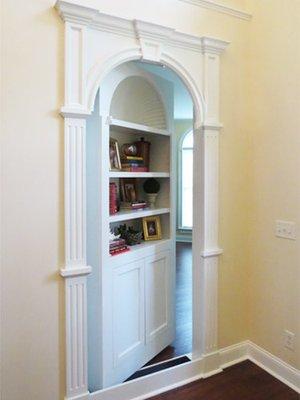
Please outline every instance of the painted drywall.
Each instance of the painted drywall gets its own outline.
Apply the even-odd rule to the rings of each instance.
[[[248,51],[248,92],[250,100],[247,133],[251,139],[251,161],[249,185],[251,185],[250,234],[250,249],[251,262],[249,271],[250,305],[250,336],[251,340],[296,367],[300,370],[300,248],[299,244],[300,236],[300,186],[299,182],[300,160],[299,154],[300,144],[299,128],[300,124],[299,106],[300,102],[300,83],[299,66],[300,62],[299,27],[300,3],[295,0],[284,1],[278,0],[250,0],[253,14]],[[277,219],[297,222],[297,241],[275,238],[275,223]],[[295,333],[295,351],[285,349],[283,343],[283,333],[285,329]]]
[[[63,103],[63,50],[64,46],[63,23],[53,8],[54,0],[31,0],[27,2],[11,0],[2,3],[2,118],[2,249],[2,306],[4,311],[1,323],[2,333],[2,395],[4,400],[56,400],[64,398],[64,319],[63,282],[58,275],[58,270],[64,264],[63,171],[63,121],[57,111]],[[188,33],[215,36],[232,42],[222,59],[221,86],[221,120],[225,127],[221,134],[220,152],[221,156],[220,209],[221,226],[220,233],[220,242],[225,254],[221,257],[219,292],[220,313],[219,322],[220,333],[219,342],[221,347],[247,339],[248,304],[247,297],[248,278],[247,211],[250,197],[247,177],[249,161],[249,136],[245,130],[247,106],[244,101],[246,90],[246,57],[249,51],[247,37],[250,22],[244,21],[175,0],[130,1],[82,0],[82,4],[97,6],[104,12],[131,18],[138,18],[166,25]],[[245,3],[231,0],[228,5]]]

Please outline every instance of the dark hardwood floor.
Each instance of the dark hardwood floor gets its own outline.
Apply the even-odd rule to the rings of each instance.
[[[176,246],[176,334],[175,341],[150,361],[146,366],[159,362],[171,359],[172,358],[192,352],[192,243],[177,243]]]
[[[151,400],[300,400],[300,395],[251,362],[247,361],[226,369],[221,373],[206,379],[197,381],[173,390],[151,398]]]

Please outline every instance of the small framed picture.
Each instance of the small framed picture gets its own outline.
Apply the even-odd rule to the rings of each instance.
[[[131,202],[129,203],[135,202],[138,200],[138,196],[137,183],[136,179],[122,178],[120,180],[120,189],[121,197],[123,202]]]
[[[110,170],[121,170],[121,165],[119,149],[118,141],[116,139],[110,138],[109,150],[110,166]]]
[[[143,218],[143,226],[144,238],[146,241],[149,240],[159,240],[162,238],[161,229],[160,217],[156,216],[150,216],[152,217],[147,217]]]

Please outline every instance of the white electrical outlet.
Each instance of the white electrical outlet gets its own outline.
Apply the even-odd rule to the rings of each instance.
[[[277,220],[276,223],[276,236],[282,238],[284,238],[292,240],[296,240],[296,226],[295,222]]]
[[[295,338],[295,334],[287,330],[285,330],[284,333],[284,347],[290,350],[294,351]]]

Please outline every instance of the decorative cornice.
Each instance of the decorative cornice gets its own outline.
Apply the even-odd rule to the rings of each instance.
[[[220,54],[224,51],[229,44],[229,42],[218,39],[213,38],[209,37],[203,37],[201,38],[202,46],[202,51],[203,53]]]
[[[58,0],[55,6],[63,20],[69,22],[84,25],[94,29],[119,35],[136,38],[140,41],[144,41],[172,46],[203,53],[207,53],[220,54],[226,47],[230,43],[225,41],[208,37],[201,37],[177,31],[172,28],[152,23],[139,20],[130,20],[114,16],[101,13],[96,9],[74,4],[68,1]]]
[[[251,20],[252,16],[251,14],[232,7],[227,6],[218,2],[214,0],[178,0],[183,2],[188,3],[204,8],[209,9],[214,11],[232,16],[240,19],[247,20],[247,21]]]
[[[81,266],[79,267],[66,267],[61,269],[60,271],[60,275],[63,277],[71,277],[83,275],[87,275],[91,273],[92,269],[92,267],[90,266]]]

